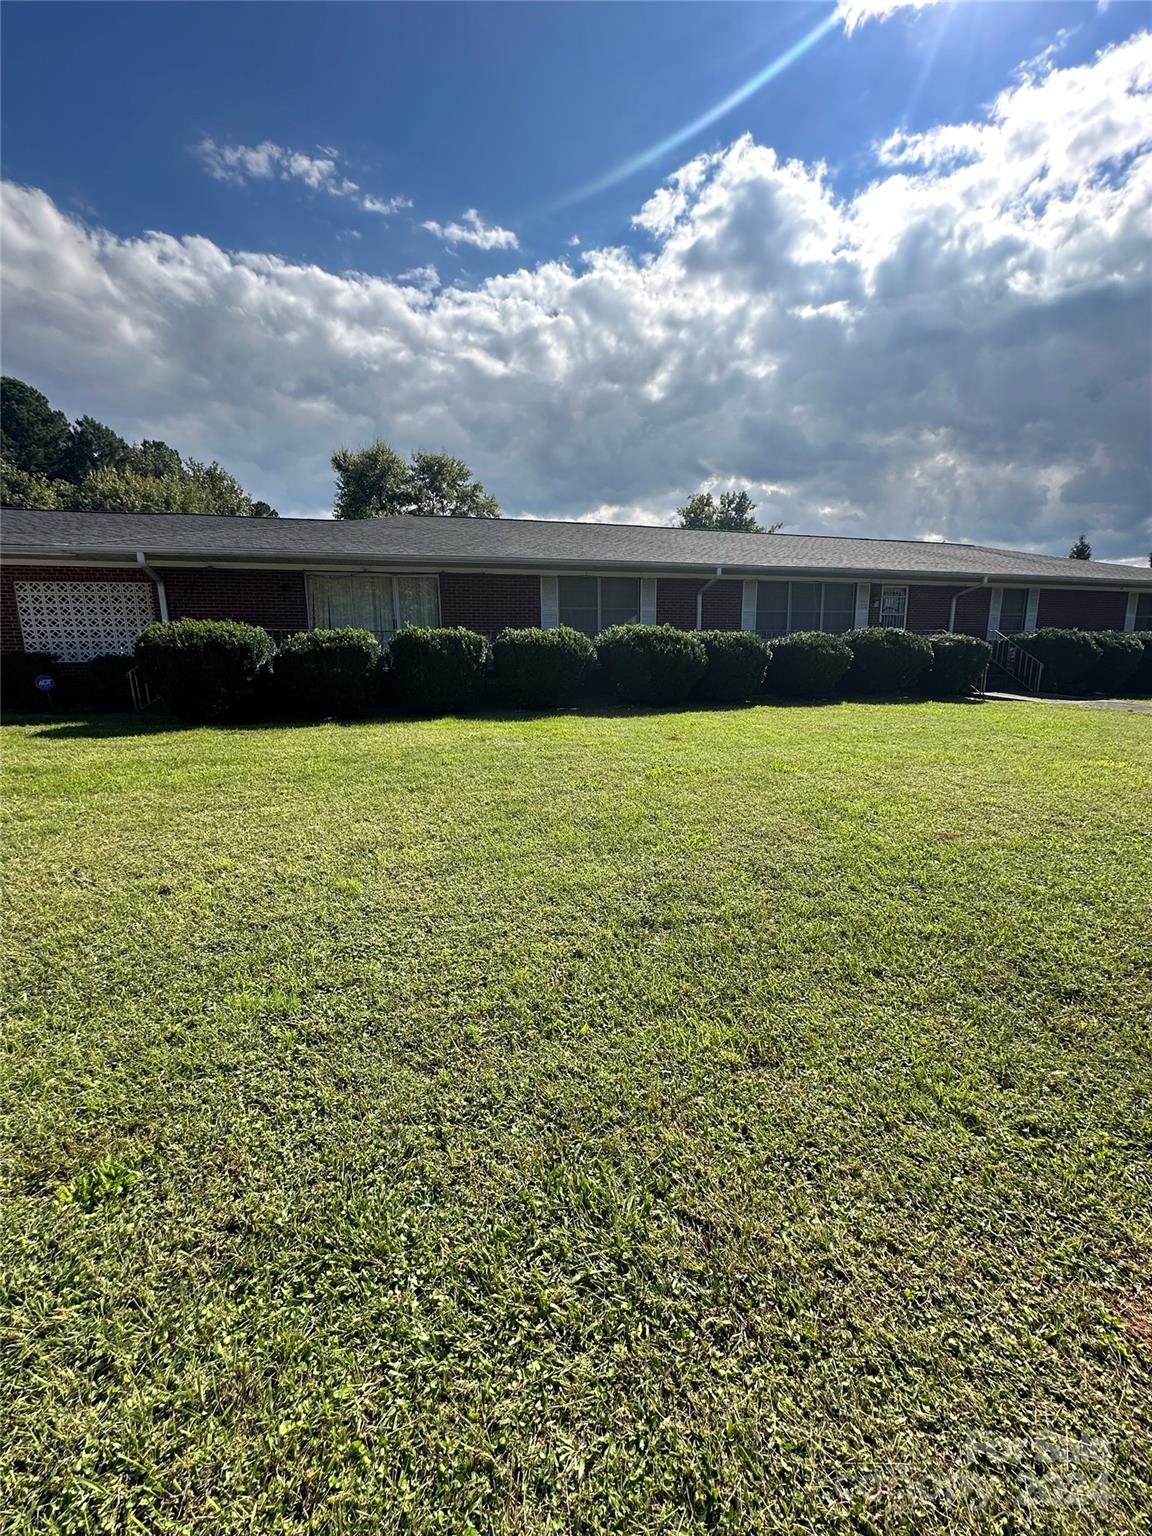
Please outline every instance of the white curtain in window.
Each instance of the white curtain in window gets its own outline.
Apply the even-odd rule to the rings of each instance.
[[[388,576],[368,575],[309,575],[308,580],[309,616],[311,628],[326,629],[354,627],[386,634],[394,629],[392,577]]]
[[[438,579],[434,576],[399,576],[395,578],[397,618],[396,628],[402,628],[409,625],[420,627],[439,627]]]
[[[395,576],[388,574],[359,574],[355,575],[308,575],[309,619],[312,628],[333,628],[354,627],[367,629],[379,635],[387,635],[407,625],[434,627],[439,625],[438,579],[434,576]]]

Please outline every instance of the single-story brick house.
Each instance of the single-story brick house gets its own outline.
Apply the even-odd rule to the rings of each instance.
[[[506,627],[572,625],[593,635],[611,623],[643,621],[693,628],[746,629],[770,637],[804,628],[841,632],[872,623],[925,632],[956,631],[997,638],[1043,626],[1152,630],[1152,570],[946,542],[798,535],[717,533],[633,525],[526,520],[462,520],[402,517],[349,522],[314,519],[273,520],[12,509],[3,514],[0,544],[0,644],[5,651],[48,652],[67,665],[101,653],[130,651],[137,631],[156,618],[234,618],[262,625],[278,636],[305,628],[358,625],[386,638],[407,623],[461,625],[493,637]]]

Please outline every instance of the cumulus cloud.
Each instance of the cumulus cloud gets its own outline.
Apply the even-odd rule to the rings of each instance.
[[[421,226],[450,245],[467,244],[486,250],[512,248],[518,248],[517,236],[513,231],[497,226],[486,225],[476,209],[467,209],[459,221],[442,224],[435,221],[425,221]]]
[[[249,181],[297,181],[314,190],[353,201],[365,211],[387,215],[412,206],[410,199],[398,196],[384,199],[363,192],[359,185],[339,171],[337,151],[325,147],[320,155],[310,155],[265,141],[256,146],[222,145],[207,136],[196,146],[195,153],[209,174],[216,179],[240,186]]]
[[[1152,36],[1140,35],[1077,67],[1038,66],[1011,84],[980,120],[892,138],[876,155],[873,180],[849,198],[838,197],[821,166],[786,160],[748,138],[688,162],[635,216],[645,249],[585,248],[577,265],[545,260],[470,287],[342,273],[156,232],[129,239],[82,225],[35,188],[6,188],[4,285],[6,364],[75,415],[93,406],[129,436],[162,436],[199,457],[217,457],[283,511],[321,513],[330,501],[329,451],[382,434],[402,449],[446,447],[466,458],[511,514],[663,520],[698,485],[750,484],[763,516],[798,530],[958,538],[1064,552],[1083,527],[1099,557],[1136,557],[1151,547],[1148,306],[1152,297]]]

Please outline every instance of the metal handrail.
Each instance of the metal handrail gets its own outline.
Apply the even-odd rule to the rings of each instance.
[[[138,712],[148,708],[157,700],[139,666],[137,666],[130,668],[126,675],[133,707]]]
[[[997,630],[994,634],[990,664],[997,667],[1019,684],[1023,690],[1034,694],[1040,691],[1044,664],[1019,647],[1013,638]]]

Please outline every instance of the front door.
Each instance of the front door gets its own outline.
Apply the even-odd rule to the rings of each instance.
[[[907,604],[907,586],[883,586],[881,592],[879,618],[881,627],[897,627],[902,628],[906,627]]]

